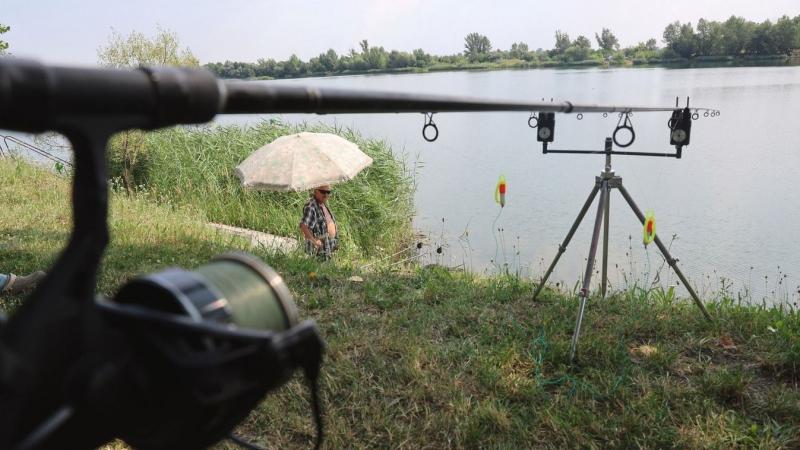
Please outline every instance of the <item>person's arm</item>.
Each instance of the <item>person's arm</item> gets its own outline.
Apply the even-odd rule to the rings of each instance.
[[[321,240],[314,237],[313,234],[309,228],[305,223],[301,222],[300,224],[300,228],[306,240],[310,241],[317,247],[321,247],[323,243]]]
[[[314,210],[310,205],[306,205],[303,212],[303,216],[299,225],[302,232],[306,240],[312,242],[315,247],[320,248],[323,244],[321,240],[316,238],[308,225],[313,222],[314,218]]]

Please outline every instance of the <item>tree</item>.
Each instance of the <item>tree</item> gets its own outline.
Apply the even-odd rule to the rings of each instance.
[[[778,53],[772,23],[768,20],[755,26],[750,37],[750,41],[747,45],[747,49],[749,53],[761,55],[770,55]]]
[[[0,41],[0,54],[5,54],[9,46],[8,42],[1,40]],[[10,30],[10,26],[0,24],[0,35],[4,34]]]
[[[797,16],[797,24],[795,24],[793,20],[787,16],[782,16],[776,23],[773,28],[773,37],[775,45],[775,49],[777,53],[789,53],[795,46],[800,47],[800,16]]]
[[[523,42],[518,43],[512,43],[509,53],[509,57],[517,59],[529,59],[529,48],[527,44]]]
[[[696,50],[697,54],[702,56],[719,55],[723,54],[724,50],[721,45],[723,40],[720,26],[718,22],[708,21],[701,18],[697,24],[697,31],[695,36]]]
[[[695,52],[696,45],[694,31],[691,23],[681,24],[677,21],[668,25],[663,32],[663,37],[664,41],[671,50],[682,57],[687,58],[691,57]]]
[[[591,49],[591,41],[587,38],[586,37],[581,35],[575,41],[573,45],[583,49]]]
[[[120,68],[129,67],[135,67],[143,65],[156,66],[186,66],[195,67],[199,66],[199,62],[188,47],[181,49],[180,41],[176,33],[159,27],[156,34],[153,38],[148,38],[142,33],[133,30],[126,38],[113,29],[107,45],[98,49],[98,62],[103,66]]]
[[[365,70],[369,68],[367,63],[365,59],[362,54],[357,52],[351,48],[349,54],[340,58],[340,66],[347,70],[354,70],[358,71]],[[364,42],[366,45],[366,41],[361,41]]]
[[[645,48],[650,51],[654,51],[658,49],[658,47],[656,39],[652,38],[651,38],[647,40],[645,44]]]
[[[754,30],[755,24],[747,21],[742,17],[732,16],[721,25],[724,38],[724,44],[725,54],[737,56],[747,51],[747,46],[751,39]]]
[[[591,41],[584,36],[579,36],[569,48],[568,47],[564,54],[566,60],[574,62],[588,60],[591,53]]]
[[[388,61],[389,55],[382,46],[378,47],[370,47],[364,57],[370,69],[385,69],[388,65]]]
[[[471,62],[480,61],[484,60],[492,48],[491,43],[487,36],[475,32],[468,34],[465,38],[465,54]]]
[[[603,53],[607,55],[619,49],[619,44],[618,40],[614,34],[610,30],[606,28],[602,28],[601,34],[599,35],[595,33],[596,40],[599,46]]]
[[[423,49],[419,48],[414,50],[413,49],[413,54],[415,62],[418,67],[425,67],[431,64],[432,60],[431,54],[426,53]]]
[[[554,49],[557,54],[562,54],[570,47],[571,43],[570,39],[567,33],[563,33],[559,30],[556,30],[555,35],[555,40],[556,40]]]
[[[276,75],[275,71],[277,64],[275,60],[271,58],[268,59],[260,58],[257,61],[255,69],[255,76],[260,77],[275,77]]]
[[[392,68],[396,68],[413,67],[414,61],[413,55],[406,52],[401,52],[396,50],[392,50],[388,56],[388,67]]]
[[[98,48],[98,61],[101,66],[121,68],[143,66],[199,66],[199,62],[188,48],[182,48],[177,34],[159,27],[154,38],[147,38],[144,34],[134,31],[128,36],[123,36],[113,29],[108,42],[105,46]],[[144,145],[144,134],[140,131],[125,131],[114,136],[109,144],[108,161],[110,174],[120,177],[127,192],[131,193],[136,186],[142,184],[146,175],[148,154]]]
[[[332,72],[336,70],[338,63],[338,56],[336,52],[332,49],[328,49],[326,53],[319,55],[321,65],[323,66],[324,70],[328,72]]]

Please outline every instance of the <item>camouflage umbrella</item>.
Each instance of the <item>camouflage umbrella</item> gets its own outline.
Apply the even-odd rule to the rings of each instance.
[[[372,164],[372,159],[361,151],[355,144],[335,134],[303,132],[281,137],[257,150],[236,167],[235,171],[245,189],[253,190],[296,191],[308,190],[321,185],[327,185],[351,179],[366,167]]]

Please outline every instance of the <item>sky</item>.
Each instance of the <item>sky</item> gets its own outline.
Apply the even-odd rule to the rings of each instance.
[[[656,37],[660,46],[664,26],[675,21],[696,23],[699,18],[722,21],[734,14],[753,21],[775,20],[783,15],[800,16],[800,0],[643,0],[559,0],[551,1],[495,0],[491,2],[470,0],[311,0],[274,1],[256,0],[135,0],[1,0],[0,5],[0,23],[11,26],[11,31],[1,36],[13,54],[52,63],[78,65],[96,65],[98,48],[108,41],[113,29],[125,35],[135,30],[153,36],[159,26],[177,33],[183,46],[189,48],[202,63],[230,60],[252,62],[260,58],[286,59],[293,53],[306,60],[331,48],[341,54],[359,46],[359,41],[367,39],[370,45],[405,51],[421,48],[432,54],[454,54],[463,51],[464,36],[473,31],[489,36],[494,48],[507,49],[515,42],[526,42],[531,49],[553,47],[555,30],[560,29],[573,38],[584,34],[595,44],[594,35],[604,27],[612,30],[624,47]]]

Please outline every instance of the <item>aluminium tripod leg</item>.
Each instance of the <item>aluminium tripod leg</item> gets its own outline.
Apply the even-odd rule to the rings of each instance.
[[[580,299],[579,308],[572,340],[570,352],[570,362],[574,361],[575,354],[585,308],[590,286],[591,279],[599,237],[601,224],[601,220],[604,215],[606,200],[608,193],[608,185],[607,181],[603,181],[600,199],[598,203],[598,207],[594,227],[586,269],[582,287],[579,295]]]
[[[610,188],[608,182],[604,183],[605,197],[605,201],[603,205],[604,209],[603,240],[603,258],[602,265],[601,288],[601,297],[605,298],[608,281],[607,275],[608,257],[609,231],[610,200]]]
[[[563,242],[558,248],[558,252],[539,284],[533,296],[534,301],[538,296],[538,295],[546,283],[561,256],[564,252],[586,213],[601,187],[601,183],[596,183],[595,187],[593,188],[586,201]]]
[[[688,291],[693,300],[702,312],[706,319],[710,321],[712,320],[710,315],[690,284],[686,279],[678,267],[677,262],[670,254],[667,248],[656,234],[654,241],[670,266],[674,271]],[[630,195],[621,183],[618,187],[626,201],[642,224],[645,224],[645,218],[640,210]]]

